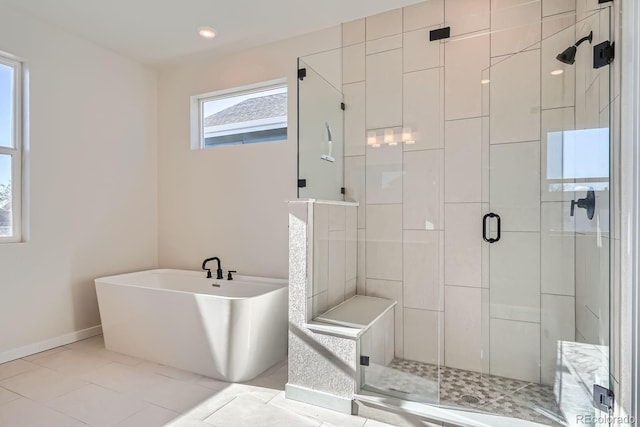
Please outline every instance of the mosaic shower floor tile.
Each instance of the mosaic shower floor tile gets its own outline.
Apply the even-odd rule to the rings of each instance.
[[[563,426],[566,422],[555,400],[553,387],[459,369],[395,358],[389,367],[377,367],[367,368],[366,383],[376,389],[386,391],[398,397],[429,403],[436,403],[443,406],[461,407],[535,422],[546,425]]]

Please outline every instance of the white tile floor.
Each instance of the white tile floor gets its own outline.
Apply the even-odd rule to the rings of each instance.
[[[356,416],[350,416],[294,401],[285,399],[283,391],[288,368],[285,363],[274,367],[261,376],[247,383],[235,384],[222,382],[198,375],[105,350],[102,336],[95,337],[0,365],[0,427],[117,426],[145,427],[168,426],[218,427],[229,426],[309,426],[382,427],[390,425]]]

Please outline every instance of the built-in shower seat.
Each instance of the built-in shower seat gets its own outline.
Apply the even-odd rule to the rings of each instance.
[[[356,295],[304,324],[305,328],[318,344],[323,343],[323,348],[318,347],[317,358],[314,366],[308,365],[310,378],[300,374],[301,381],[297,384],[293,382],[291,376],[287,388],[287,397],[326,407],[343,412],[353,413],[352,403],[354,395],[358,393],[362,385],[362,368],[370,365],[385,366],[393,360],[395,343],[395,313],[396,301],[368,296]],[[321,390],[311,385],[313,375],[317,375],[319,366],[327,383],[349,377],[349,382],[339,381],[344,386]],[[346,351],[351,357],[335,357]],[[298,369],[305,370],[305,365],[301,364]],[[305,380],[311,380],[308,385]]]

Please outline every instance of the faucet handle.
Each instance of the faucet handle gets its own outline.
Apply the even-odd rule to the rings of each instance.
[[[211,270],[210,269],[206,269],[207,273],[207,278],[212,278]]]
[[[227,280],[233,280],[232,272],[233,273],[237,273],[237,271],[233,270],[229,270],[227,276]]]

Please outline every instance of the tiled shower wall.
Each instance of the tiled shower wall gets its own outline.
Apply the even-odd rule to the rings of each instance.
[[[599,74],[568,67],[562,77],[549,75],[559,65],[554,56],[576,41],[576,18],[581,19],[598,4],[596,0],[546,0],[539,2],[519,0],[434,0],[343,24],[343,88],[345,99],[345,183],[347,200],[358,201],[358,293],[396,299],[396,357],[478,371],[483,369],[480,351],[490,352],[492,373],[546,383],[553,381],[557,340],[575,340],[575,297],[574,248],[597,251],[592,230],[583,232],[590,244],[576,244],[575,227],[567,212],[574,193],[550,194],[544,187],[546,134],[553,131],[599,126],[604,98],[593,84]],[[511,219],[502,229],[509,238],[492,248],[490,269],[483,266],[483,249],[480,229],[487,202]],[[367,131],[411,126],[416,144],[373,148],[366,145]],[[492,199],[483,193],[483,157],[491,150]],[[450,25],[452,38],[445,42],[429,42],[429,30]],[[491,341],[482,326],[482,300],[491,301]],[[599,263],[581,264],[587,278]],[[483,270],[492,284],[492,293],[483,288]],[[491,86],[479,84],[490,67]],[[575,123],[586,116],[595,118],[597,123]],[[587,31],[595,22],[577,26],[579,32]],[[575,93],[576,82],[586,89],[580,94]],[[596,101],[599,107],[584,107]],[[483,145],[490,133],[491,144]]]
[[[309,320],[350,298],[356,293],[357,257],[357,211],[358,207],[354,204],[336,202],[314,201],[309,201],[310,211],[309,217],[312,227],[313,263],[312,272],[313,278],[310,282],[310,288],[307,292],[307,307],[312,309]]]

